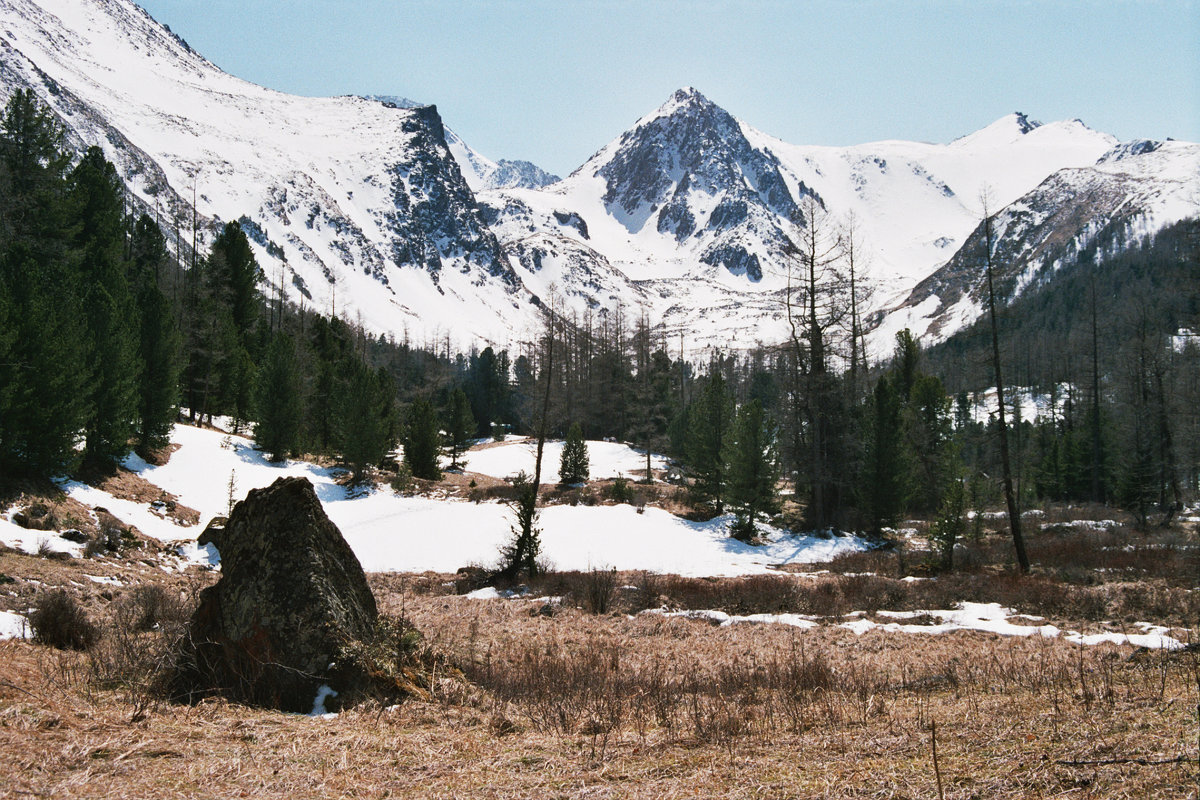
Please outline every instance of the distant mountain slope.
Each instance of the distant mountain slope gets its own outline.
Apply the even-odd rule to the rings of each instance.
[[[129,0],[0,0],[0,93],[30,86],[54,110],[69,131],[73,147],[101,144],[144,207],[156,212],[184,248],[190,240],[194,196],[202,250],[218,223],[238,219],[251,237],[269,280],[308,303],[359,320],[373,330],[426,341],[502,344],[527,334],[541,300],[555,294],[575,313],[641,308],[694,351],[779,342],[786,333],[782,299],[799,234],[815,222],[832,234],[851,216],[856,219],[859,269],[878,289],[870,303],[874,352],[887,353],[895,330],[906,325],[930,339],[943,338],[978,315],[979,266],[975,253],[983,187],[990,187],[1009,294],[1054,278],[1056,261],[1085,245],[1100,231],[1119,231],[1118,243],[1198,213],[1196,146],[1177,142],[1124,144],[1075,120],[1041,125],[1015,113],[949,144],[885,141],[845,147],[794,146],[754,129],[691,88],[681,89],[561,181],[526,162],[488,159],[445,128],[436,108],[396,97],[304,98],[265,89],[222,72]]]
[[[831,230],[853,214],[868,276],[879,287],[874,307],[885,310],[902,305],[915,285],[952,259],[980,221],[980,190],[988,186],[998,207],[1014,202],[1059,170],[1088,167],[1115,147],[1118,140],[1073,121],[1041,125],[1014,113],[973,134],[946,145],[889,141],[846,147],[795,146],[775,139],[735,119],[694,89],[684,89],[602,149],[566,179],[537,191],[482,191],[490,224],[519,263],[518,275],[537,292],[553,285],[566,295],[647,306],[673,330],[683,329],[700,347],[779,341],[785,334],[781,296],[798,229],[809,224],[797,210],[810,197],[829,217],[821,223]],[[885,331],[877,351],[890,351],[890,332]]]
[[[1073,264],[1084,251],[1094,263],[1103,261],[1139,243],[1142,237],[1200,213],[1200,145],[1173,141],[1157,142],[1143,140],[1116,146],[1091,166],[1059,170],[1031,191],[995,213],[993,228],[995,240],[993,254],[999,297],[1006,304],[1033,288],[1053,282],[1062,266]],[[942,339],[978,317],[987,298],[983,274],[983,228],[978,225],[956,254],[942,267],[920,282],[897,307],[876,314],[882,335],[907,327],[930,342]]]
[[[434,106],[409,109],[356,97],[300,98],[265,89],[221,72],[128,0],[0,0],[0,70],[6,92],[29,85],[55,110],[78,142],[101,144],[136,194],[189,236],[193,189],[199,214],[209,230],[219,222],[245,218],[267,272],[325,309],[336,306],[378,331],[431,335],[439,331],[502,340],[508,335],[513,306],[525,303],[521,287],[493,233],[483,222],[472,193],[447,146],[441,121]]]

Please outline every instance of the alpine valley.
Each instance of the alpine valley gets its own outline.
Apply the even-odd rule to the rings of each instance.
[[[76,150],[99,144],[127,182],[136,204],[155,214],[180,253],[208,244],[226,221],[240,221],[275,292],[404,340],[499,344],[522,339],[550,295],[578,314],[645,313],[694,347],[739,347],[782,340],[787,329],[784,302],[798,239],[813,225],[839,231],[853,218],[861,272],[874,289],[867,311],[872,351],[888,352],[894,332],[906,327],[929,342],[940,340],[979,317],[982,270],[978,253],[985,187],[994,217],[995,253],[1006,300],[1055,279],[1056,270],[1086,249],[1104,259],[1165,226],[1200,213],[1200,145],[1169,140],[1121,142],[1076,120],[1040,124],[1017,112],[948,144],[887,141],[844,147],[789,145],[742,122],[692,88],[682,88],[562,180],[527,162],[490,159],[474,151],[444,124],[435,107],[387,97],[301,98],[266,89],[224,73],[130,0],[0,0],[0,96],[30,87],[58,116]]]

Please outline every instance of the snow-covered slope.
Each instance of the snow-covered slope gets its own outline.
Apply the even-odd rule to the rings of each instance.
[[[1035,188],[995,213],[993,259],[998,293],[1006,303],[1031,287],[1052,281],[1058,269],[1088,249],[1097,261],[1166,226],[1200,214],[1200,144],[1141,140],[1117,145],[1090,166],[1058,170]],[[883,347],[897,330],[907,327],[928,341],[942,339],[981,315],[985,300],[983,227],[978,223],[964,244],[944,266],[920,282],[897,306],[877,315],[876,341]]]
[[[358,97],[306,98],[277,93],[225,74],[127,0],[0,0],[0,68],[5,94],[23,86],[31,87],[55,110],[78,142],[102,145],[136,194],[190,236],[192,194],[209,236],[215,223],[244,218],[269,277],[310,298],[310,304],[360,318],[372,328],[401,336],[411,329],[417,336],[446,332],[501,341],[509,334],[514,308],[525,303],[523,292],[447,146],[442,122],[433,106],[410,109]]]
[[[193,196],[200,219],[202,248],[220,222],[238,219],[253,240],[269,281],[284,284],[291,297],[401,338],[502,344],[529,331],[540,300],[555,292],[570,309],[603,315],[610,308],[643,309],[693,348],[737,348],[780,341],[786,333],[783,296],[801,233],[819,224],[831,242],[849,218],[855,219],[857,273],[877,288],[869,304],[875,352],[887,352],[893,331],[906,325],[928,336],[943,337],[979,314],[972,292],[980,270],[970,251],[986,186],[997,217],[998,253],[1007,257],[1015,288],[1052,277],[1054,263],[1103,229],[1131,237],[1200,211],[1195,185],[1195,146],[1176,142],[1123,144],[1074,120],[1040,125],[1017,113],[948,144],[885,141],[842,148],[785,144],[737,119],[693,89],[681,89],[562,181],[525,162],[488,159],[445,128],[435,108],[394,97],[304,98],[275,92],[224,74],[129,0],[0,0],[0,95],[29,86],[63,119],[74,147],[100,143],[146,209],[156,210],[185,248],[191,237]]]
[[[690,87],[679,91],[564,180],[540,190],[481,192],[486,217],[516,261],[517,275],[537,293],[554,284],[564,295],[646,306],[671,329],[686,331],[694,345],[728,347],[780,340],[785,335],[782,296],[802,228],[820,224],[831,242],[854,219],[857,269],[876,288],[873,301],[880,353],[889,350],[893,323],[916,322],[906,303],[915,286],[952,260],[980,222],[984,189],[994,210],[1017,202],[1057,173],[1088,169],[1120,145],[1113,136],[1091,130],[1077,120],[1041,125],[1016,112],[949,144],[885,141],[847,147],[802,146],[785,143],[737,120]],[[1065,192],[1057,197],[1058,208],[1072,208],[1077,200]],[[936,330],[948,334],[952,319],[948,316]],[[1187,202],[1176,204],[1174,214],[1189,208]],[[958,308],[963,323],[971,316]]]

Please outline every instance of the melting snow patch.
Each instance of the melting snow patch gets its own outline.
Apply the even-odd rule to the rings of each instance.
[[[716,610],[686,610],[673,612],[662,609],[649,609],[639,613],[659,615],[670,618],[677,617],[707,621],[716,626],[725,627],[737,624],[782,624],[806,629],[816,627],[818,623],[810,618],[796,614],[772,614],[732,615]]]
[[[55,532],[26,529],[12,522],[11,517],[18,507],[14,505],[0,516],[0,543],[34,556],[43,550],[53,553],[66,553],[74,557],[82,557],[83,545],[66,539]]]
[[[122,586],[124,585],[118,578],[107,576],[101,576],[85,575],[85,577],[97,584],[101,584],[117,586]]]
[[[328,719],[336,718],[336,713],[328,712],[325,705],[326,699],[338,696],[338,692],[327,685],[321,685],[314,700],[313,710],[307,716]]]
[[[877,623],[867,620],[858,620],[840,625],[859,635],[876,627],[889,632],[937,634],[961,630],[973,630],[993,633],[1004,636],[1025,636],[1040,635],[1047,638],[1058,637],[1061,633],[1069,641],[1086,645],[1106,643],[1126,644],[1153,649],[1175,650],[1185,648],[1185,644],[1167,635],[1168,628],[1145,623],[1137,623],[1146,634],[1127,634],[1112,632],[1085,635],[1075,631],[1062,631],[1054,625],[1031,626],[1015,624],[1010,619],[1026,619],[1037,621],[1042,618],[1019,614],[996,603],[981,603],[963,602],[957,610],[926,610],[902,612],[880,611],[877,616],[895,619],[912,619],[920,617],[940,618],[940,624],[923,624]]]
[[[1088,530],[1105,530],[1118,527],[1119,523],[1114,520],[1070,520],[1070,521],[1051,523],[1042,523],[1040,527],[1044,530],[1051,528],[1070,528]]]
[[[996,603],[963,602],[956,610],[877,611],[877,616],[887,619],[910,621],[879,623],[862,617],[866,612],[857,611],[844,615],[858,618],[837,625],[858,635],[874,629],[899,633],[939,634],[962,630],[982,631],[1004,636],[1040,636],[1053,639],[1061,635],[1068,641],[1082,645],[1125,644],[1152,649],[1178,650],[1186,647],[1184,643],[1168,635],[1169,628],[1148,623],[1136,623],[1144,634],[1128,634],[1112,632],[1085,635],[1075,631],[1063,631],[1051,624],[1027,625],[1013,623],[1016,618],[1040,623],[1042,617],[1017,613]],[[812,617],[795,614],[775,614],[733,615],[717,610],[681,610],[649,609],[640,613],[706,621],[719,628],[743,623],[780,624],[808,629],[820,624]]]
[[[28,620],[24,615],[18,613],[6,611],[0,611],[0,640],[13,639],[28,639],[31,635]]]
[[[210,543],[201,546],[194,540],[185,540],[175,546],[174,551],[182,561],[179,567],[180,571],[192,564],[210,567],[217,567],[220,563],[220,555],[216,547]]]

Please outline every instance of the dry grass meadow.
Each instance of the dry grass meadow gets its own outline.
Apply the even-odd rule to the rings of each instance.
[[[72,561],[0,552],[2,606],[21,608],[55,585],[73,592],[101,630],[100,642],[87,652],[64,651],[26,641],[0,641],[0,797],[162,798],[166,797],[705,798],[1051,798],[1195,797],[1199,787],[1200,651],[1144,651],[1125,645],[1078,646],[1061,639],[1004,637],[972,631],[932,636],[871,630],[860,636],[834,624],[851,610],[945,607],[958,596],[1000,601],[1079,630],[1122,629],[1154,612],[1181,637],[1196,629],[1196,591],[1187,587],[1188,549],[1166,554],[1172,565],[1136,583],[1114,566],[1085,566],[1113,579],[1069,582],[1046,568],[1026,579],[995,567],[913,584],[895,580],[894,555],[861,556],[827,566],[833,573],[714,580],[613,573],[550,575],[531,593],[561,595],[564,600],[469,600],[453,594],[453,575],[372,575],[381,609],[423,632],[419,658],[429,668],[428,692],[396,704],[368,701],[325,720],[208,700],[193,706],[169,703],[156,691],[155,676],[170,657],[169,639],[208,574],[167,575],[148,553]],[[744,613],[793,610],[822,617],[823,624],[809,631],[776,624],[717,627],[705,621],[635,613],[656,604]],[[82,580],[83,569],[123,580],[123,589]],[[1119,551],[1125,570],[1142,569],[1123,547]],[[1080,548],[1059,541],[1051,550],[1074,552]]]

